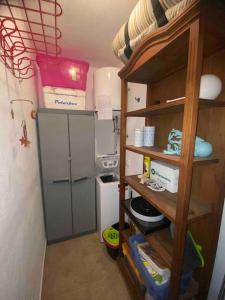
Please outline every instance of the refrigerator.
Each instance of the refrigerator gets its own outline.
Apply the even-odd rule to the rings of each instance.
[[[47,241],[52,242],[91,232],[96,230],[95,180],[95,131],[94,112],[88,111],[73,111],[53,109],[39,109],[37,116],[40,161],[42,185],[43,197],[43,204]]]

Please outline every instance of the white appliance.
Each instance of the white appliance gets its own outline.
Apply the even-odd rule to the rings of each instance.
[[[118,189],[119,181],[118,171],[119,161],[119,155],[103,155],[97,157],[96,164],[97,171],[102,173],[96,177],[96,191],[97,213],[97,230],[99,237],[100,241],[103,242],[102,235],[103,230],[107,227],[112,225],[115,223],[119,222],[119,187]],[[129,190],[127,186],[126,194],[126,198],[129,198]]]
[[[95,107],[97,111],[99,106],[100,107],[102,108],[103,103],[99,103],[103,101],[104,101],[105,98],[110,100],[111,104],[112,110],[120,110],[121,92],[121,81],[118,75],[119,69],[114,67],[103,67],[105,68],[100,68],[94,72],[94,91]]]
[[[63,88],[49,87],[47,86],[43,88],[44,96],[44,105],[46,108],[59,109],[82,110],[85,110],[85,101],[86,93],[85,91],[73,89]]]
[[[96,115],[95,118],[95,144],[96,146],[95,151],[96,155],[101,155],[114,153],[118,153],[119,148],[118,143],[119,145],[119,128],[120,116],[120,112],[114,110],[113,115],[113,120],[98,120]],[[117,117],[118,122],[116,123],[115,121]]]

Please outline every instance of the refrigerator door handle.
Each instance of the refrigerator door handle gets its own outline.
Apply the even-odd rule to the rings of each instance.
[[[59,178],[61,179],[56,179],[51,182],[54,183],[64,183],[68,182],[69,184],[70,180],[69,178]]]
[[[74,179],[73,182],[77,182],[82,181],[88,179],[88,177],[79,177],[81,178]]]

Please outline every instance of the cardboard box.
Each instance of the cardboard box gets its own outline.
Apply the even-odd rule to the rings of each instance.
[[[179,170],[180,169],[176,166],[159,161],[153,160],[151,162],[151,166],[150,170],[151,170],[150,174],[150,178],[153,179],[161,181],[162,183],[166,185],[166,190],[167,190],[172,193],[176,193],[178,190]]]
[[[60,109],[81,110],[85,110],[85,99],[86,95],[85,91],[72,89],[62,88],[49,87],[45,87],[43,88],[44,94],[44,104],[46,108]]]

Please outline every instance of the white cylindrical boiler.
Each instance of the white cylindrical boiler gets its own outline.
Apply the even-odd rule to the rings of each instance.
[[[120,110],[121,92],[121,83],[120,79],[118,75],[119,69],[115,67],[103,67],[105,68],[100,68],[94,72],[94,89],[95,109],[96,107],[97,111],[100,104],[102,108],[102,102],[101,104],[98,102],[105,98],[107,102],[109,100],[110,100],[112,105],[112,110]]]

